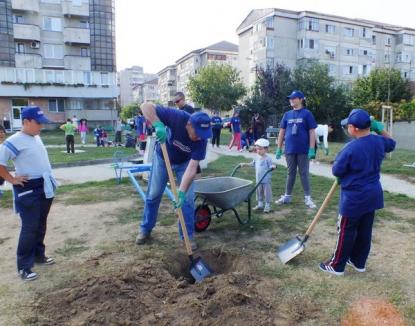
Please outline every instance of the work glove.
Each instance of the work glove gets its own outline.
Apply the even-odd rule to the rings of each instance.
[[[275,157],[277,160],[281,158],[282,154],[282,150],[281,148],[277,148],[276,150]]]
[[[309,148],[308,153],[308,158],[311,159],[315,159],[316,155],[315,148]]]
[[[329,150],[330,149],[326,148],[324,150],[326,156],[330,155],[329,154]]]
[[[384,124],[374,119],[371,119],[370,131],[372,131],[379,135],[383,133],[382,132],[384,129]]]
[[[178,199],[173,202],[174,206],[175,209],[180,208],[182,207],[186,199],[186,192],[184,192],[178,189],[177,192]]]
[[[167,136],[166,128],[162,121],[156,121],[151,125],[154,127],[156,135],[157,141],[159,141],[161,143],[165,143]]]

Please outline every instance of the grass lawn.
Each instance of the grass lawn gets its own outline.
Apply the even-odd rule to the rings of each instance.
[[[337,192],[308,241],[306,251],[285,265],[281,264],[275,254],[279,245],[299,234],[303,234],[316,212],[305,208],[301,186],[297,177],[292,204],[281,207],[274,206],[271,214],[254,213],[250,225],[239,225],[231,212],[227,212],[220,218],[214,217],[208,229],[197,235],[197,240],[203,251],[198,254],[206,258],[208,250],[219,249],[221,254],[234,257],[234,264],[229,265],[228,270],[199,285],[187,285],[181,278],[171,287],[159,281],[169,269],[153,269],[147,275],[141,274],[137,283],[127,283],[133,286],[146,286],[141,293],[124,286],[131,276],[126,272],[132,264],[134,273],[141,268],[167,259],[184,251],[177,239],[176,217],[171,208],[171,203],[163,196],[158,223],[153,233],[154,240],[147,246],[137,247],[134,243],[144,204],[137,196],[127,178],[118,186],[113,180],[60,187],[54,204],[48,229],[48,245],[58,262],[52,269],[39,269],[41,278],[22,291],[19,285],[6,278],[14,270],[13,261],[6,269],[3,265],[12,260],[15,243],[10,234],[16,233],[17,226],[8,219],[0,233],[0,248],[11,257],[0,261],[5,279],[0,278],[0,316],[11,325],[16,319],[16,310],[22,323],[37,322],[32,318],[42,318],[52,324],[58,316],[70,320],[67,324],[88,324],[86,310],[72,308],[77,300],[94,304],[94,317],[103,318],[116,300],[122,300],[124,307],[150,309],[160,316],[173,316],[171,320],[160,320],[154,324],[176,324],[190,325],[195,323],[180,323],[182,315],[203,307],[203,324],[245,324],[239,320],[227,323],[218,321],[226,312],[227,299],[231,300],[231,317],[236,318],[245,311],[251,312],[261,300],[267,308],[253,317],[266,313],[274,314],[273,321],[255,323],[259,325],[277,324],[311,326],[338,325],[350,303],[362,297],[383,298],[396,305],[409,324],[415,324],[415,282],[412,277],[415,266],[415,253],[412,240],[415,235],[415,200],[402,195],[385,193],[385,208],[377,213],[372,250],[366,273],[361,274],[348,269],[345,277],[335,277],[320,272],[317,267],[319,262],[329,258],[336,241]],[[236,164],[248,161],[244,158],[223,156],[203,171],[204,176],[228,176]],[[317,205],[321,204],[332,183],[328,178],[311,176],[312,193]],[[274,200],[284,191],[286,168],[278,167],[272,174],[272,187]],[[45,314],[45,302],[65,297],[65,309],[58,302],[55,314]],[[255,176],[254,170],[248,167],[239,170],[236,176],[253,180]],[[243,218],[247,213],[247,204],[243,203],[235,207]],[[149,302],[160,295],[164,303],[141,306],[141,302]],[[11,192],[6,192],[0,205],[9,209],[10,205],[3,206],[3,201],[11,203]],[[80,285],[81,293],[71,296],[66,293]],[[108,289],[114,279],[119,292]],[[102,277],[106,285],[95,286]],[[178,307],[178,315],[172,315],[173,307]],[[229,284],[235,284],[235,293],[230,291]],[[160,287],[166,287],[166,294],[160,294]],[[221,299],[217,302],[212,300],[217,294]],[[138,319],[136,323],[146,324],[144,319]],[[178,264],[173,259],[169,265]],[[247,280],[240,285],[238,280]],[[285,323],[280,323],[283,314]],[[32,302],[31,297],[40,298]],[[23,293],[26,299],[21,303]]]
[[[41,133],[41,137],[45,145],[65,145],[65,138],[64,131],[60,130],[43,130]],[[87,135],[87,144],[96,144],[95,138],[93,133],[93,129],[90,129],[90,130]],[[77,145],[81,144],[81,140],[80,135],[81,134],[77,133],[75,135],[75,145]],[[109,140],[113,140],[115,138],[113,132],[107,132]],[[123,141],[125,141],[125,137],[123,135]]]

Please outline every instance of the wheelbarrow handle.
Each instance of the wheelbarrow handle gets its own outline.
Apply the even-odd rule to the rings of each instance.
[[[241,168],[243,166],[240,164],[236,165],[235,167],[232,171],[230,175],[232,177],[236,174],[237,170]]]

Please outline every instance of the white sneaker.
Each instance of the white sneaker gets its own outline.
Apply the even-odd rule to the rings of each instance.
[[[264,213],[269,213],[271,210],[270,204],[265,204],[264,211]]]
[[[305,196],[305,204],[308,208],[313,209],[317,208],[316,207],[316,206],[313,201],[312,202],[311,196]]]
[[[366,271],[366,268],[365,267],[361,268],[358,268],[350,259],[345,263],[350,266],[358,272],[362,273]]]
[[[282,195],[279,199],[274,202],[279,205],[287,204],[291,203],[292,195],[288,195],[284,194],[286,195]]]
[[[262,205],[258,205],[260,204],[256,205],[253,209],[254,211],[258,211],[264,209],[264,206]]]

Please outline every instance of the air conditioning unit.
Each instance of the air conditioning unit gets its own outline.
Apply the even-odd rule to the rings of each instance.
[[[36,41],[32,41],[30,47],[33,49],[39,49],[40,47],[40,42]]]

